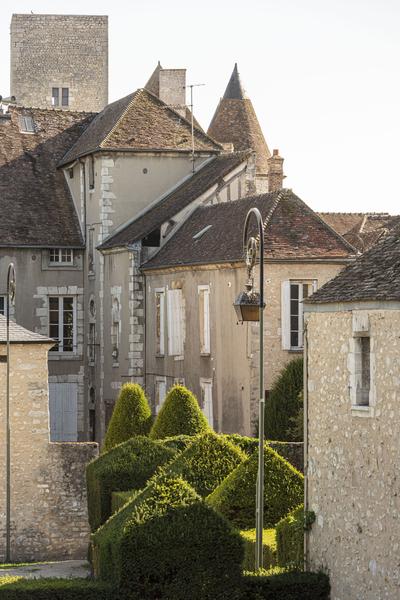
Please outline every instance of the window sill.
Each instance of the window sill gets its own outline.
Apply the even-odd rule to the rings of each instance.
[[[112,364],[112,368],[119,368],[120,364],[119,366],[119,361],[118,363],[116,362]]]
[[[202,357],[209,358],[211,356],[211,352],[201,352],[200,355]]]
[[[303,347],[299,348],[291,348],[287,351],[290,353],[303,353],[304,349]]]
[[[182,361],[184,360],[184,356],[182,355],[178,355],[173,357],[175,361]]]
[[[351,412],[352,416],[361,417],[365,418],[366,417],[374,417],[374,407],[369,405],[368,406],[362,405],[353,405],[355,404],[351,405]]]
[[[165,358],[165,354],[156,353],[155,356],[157,358]]]

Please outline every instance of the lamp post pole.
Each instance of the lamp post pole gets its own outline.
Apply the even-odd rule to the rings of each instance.
[[[248,211],[245,222],[243,240],[246,256],[246,261],[249,267],[249,261],[254,266],[256,259],[257,248],[259,252],[259,438],[258,461],[258,473],[256,491],[256,535],[255,566],[257,570],[263,567],[263,527],[264,505],[264,410],[265,406],[264,389],[264,232],[263,223],[260,211],[256,208],[253,208]],[[250,218],[253,214],[256,218],[259,231],[258,240],[253,237],[247,240],[248,227]]]
[[[5,559],[6,563],[11,563],[11,474],[11,446],[10,423],[10,334],[9,330],[10,320],[10,305],[14,302],[15,296],[15,271],[14,264],[10,263],[8,268],[7,279],[6,321],[6,340],[7,358],[6,381],[6,548]]]

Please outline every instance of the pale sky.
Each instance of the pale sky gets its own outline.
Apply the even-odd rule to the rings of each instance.
[[[286,187],[290,187],[316,211],[383,211],[400,214],[399,172],[400,108],[400,0],[201,0],[197,3],[180,0],[95,0],[42,1],[32,0],[3,0],[1,5],[0,38],[0,95],[9,95],[9,27],[12,13],[109,14],[109,100],[113,101],[144,85],[159,60],[164,68],[187,68],[187,83],[206,83],[195,92],[195,113],[203,127],[207,128],[236,61],[245,87],[251,98],[270,149],[278,148],[285,159]]]

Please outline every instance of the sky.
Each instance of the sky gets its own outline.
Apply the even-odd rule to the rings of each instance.
[[[0,21],[0,95],[9,95],[9,27],[12,13],[104,14],[109,16],[109,101],[120,98],[145,84],[159,60],[164,68],[187,68],[187,83],[205,83],[195,90],[195,114],[203,127],[207,128],[236,62],[245,88],[252,101],[270,149],[277,148],[285,159],[285,187],[289,187],[315,210],[349,212],[388,212],[400,215],[399,170],[400,110],[400,0],[202,0],[196,3],[179,0],[95,0],[42,1],[32,0],[3,0]]]

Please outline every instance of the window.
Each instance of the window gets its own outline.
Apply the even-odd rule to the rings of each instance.
[[[65,107],[69,106],[69,88],[62,87],[62,106]]]
[[[88,356],[90,364],[95,362],[95,358],[96,336],[96,328],[95,323],[89,323],[89,346],[88,351],[89,349]]]
[[[95,442],[96,438],[96,429],[95,425],[96,417],[96,413],[94,408],[90,408],[89,411],[89,441]]]
[[[356,405],[361,406],[369,406],[370,384],[370,337],[359,337],[355,339],[355,372],[356,394]]]
[[[167,306],[168,328],[168,354],[171,356],[182,357],[184,352],[184,343],[185,331],[184,312],[183,295],[181,289],[167,290]]]
[[[165,352],[164,334],[165,330],[165,292],[164,288],[155,290],[155,309],[156,315],[155,319],[156,349],[156,355],[163,356]]]
[[[155,410],[156,414],[158,414],[162,405],[164,402],[166,395],[166,377],[156,377],[155,382]]]
[[[282,282],[281,315],[282,345],[283,349],[290,350],[298,350],[303,348],[303,331],[304,327],[303,314],[303,301],[315,291],[317,287],[317,280],[305,280],[303,281],[286,281]]]
[[[65,265],[73,265],[73,249],[49,249],[49,260],[50,264]]]
[[[118,299],[114,297],[112,305],[112,315],[111,336],[112,352],[113,366],[119,366],[119,357],[120,335],[120,307]]]
[[[94,229],[95,228],[91,227],[88,232],[88,267],[89,273],[93,274],[95,272],[94,251]]]
[[[50,439],[52,442],[67,441],[77,441],[78,437],[77,430],[77,411],[78,383],[49,383],[49,402],[50,424]]]
[[[59,98],[59,88],[55,87],[53,87],[52,90],[52,106],[55,107],[59,106],[60,103]]]
[[[6,296],[0,296],[0,315],[6,316]]]
[[[74,352],[75,346],[75,299],[71,296],[57,296],[55,297],[49,297],[49,336],[54,339],[58,340],[58,345],[52,348],[51,351],[60,352]]]
[[[198,286],[199,304],[199,325],[200,347],[200,352],[202,355],[206,355],[210,354],[210,315],[209,308],[210,290],[208,284],[203,286]]]
[[[95,176],[94,163],[94,159],[93,155],[90,155],[88,161],[89,159],[89,167],[88,165],[89,171],[89,189],[94,189],[95,185]]]
[[[200,379],[201,397],[201,408],[208,421],[209,425],[213,428],[213,412],[212,389],[212,380],[204,379]]]
[[[19,121],[20,131],[23,133],[35,133],[35,129],[33,119],[31,116],[21,115],[19,117]]]

